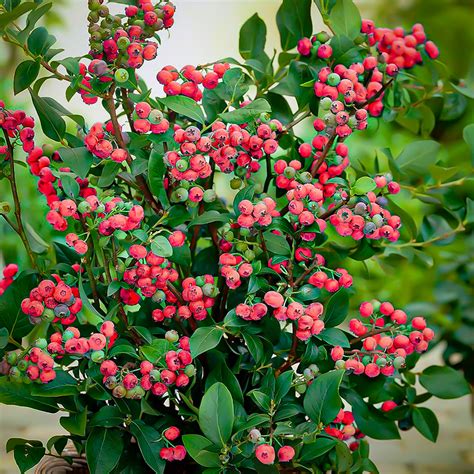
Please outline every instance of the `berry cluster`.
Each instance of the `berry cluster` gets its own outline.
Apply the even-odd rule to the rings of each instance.
[[[104,360],[100,366],[100,371],[103,376],[103,384],[112,391],[112,395],[117,398],[124,398],[141,399],[149,391],[157,396],[164,396],[174,386],[178,388],[188,386],[191,377],[195,374],[195,368],[192,362],[188,337],[179,337],[176,331],[168,331],[164,337],[173,348],[169,350],[154,364],[144,359],[135,370],[128,365],[120,368],[112,359]]]
[[[359,446],[359,440],[365,436],[356,426],[352,412],[341,409],[335,419],[327,426],[323,429],[326,433],[340,440],[348,443],[350,450],[355,451]]]
[[[41,281],[38,286],[31,290],[29,297],[24,299],[21,304],[21,308],[24,314],[28,315],[32,324],[38,324],[43,320],[51,322],[60,322],[64,325],[71,325],[76,319],[76,314],[82,309],[82,302],[79,296],[79,292],[78,288],[72,288],[65,284],[58,275],[53,275],[56,281],[48,280]]]
[[[352,210],[346,205],[339,208],[335,213],[330,216],[329,221],[335,228],[338,234],[342,236],[350,236],[357,241],[364,237],[375,240],[385,238],[393,242],[397,241],[399,237],[399,232],[398,230],[401,226],[401,221],[399,217],[391,214],[388,210],[384,209],[381,204],[385,204],[388,201],[382,196],[377,197],[372,191],[367,194],[369,205],[361,200],[355,204]]]
[[[5,266],[2,272],[3,278],[0,278],[0,296],[4,293],[7,288],[13,283],[14,278],[16,275],[18,271],[18,265],[12,263]]]
[[[145,134],[149,132],[156,134],[162,134],[169,130],[169,121],[163,117],[163,115],[161,111],[157,109],[152,109],[150,105],[146,102],[140,102],[135,105],[134,111],[137,117],[133,122],[133,130],[141,134]]]
[[[84,143],[87,149],[95,156],[101,159],[105,159],[109,158],[116,162],[120,163],[127,160],[128,156],[127,150],[121,148],[116,145],[116,141],[114,135],[114,125],[110,121],[105,124],[98,122],[92,125],[84,139]]]
[[[211,71],[204,73],[199,69],[191,65],[184,66],[179,72],[174,66],[166,66],[157,73],[157,81],[164,86],[164,91],[167,96],[171,96],[182,95],[191,98],[197,102],[201,100],[203,96],[202,90],[199,87],[199,85],[206,89],[213,89],[217,87],[220,79],[222,79],[225,73],[230,67],[228,63],[215,63]]]
[[[267,197],[255,204],[248,200],[242,200],[238,205],[238,209],[240,213],[237,218],[237,222],[241,227],[250,228],[257,224],[263,227],[269,226],[272,222],[272,217],[276,217],[280,216],[280,212],[276,210],[276,203],[271,197]]]
[[[305,37],[299,40],[297,44],[297,49],[300,55],[305,56],[312,56],[317,57],[321,59],[328,59],[332,56],[333,52],[332,48],[328,42],[330,40],[330,36],[325,32],[321,32],[309,38]]]
[[[6,359],[8,373],[13,380],[20,381],[33,381],[39,383],[48,383],[56,378],[56,372],[54,369],[54,360],[46,348],[47,341],[43,339],[35,342],[35,346],[30,349],[26,354],[20,354],[16,352],[11,352],[6,355]]]
[[[174,445],[172,442],[176,440],[181,434],[180,430],[175,426],[171,426],[165,430],[162,437],[166,443],[166,447],[161,448],[160,453],[160,457],[168,461],[180,461],[184,459],[186,455],[186,448],[182,445]]]
[[[311,336],[319,334],[324,328],[324,323],[320,318],[323,312],[323,308],[322,304],[318,302],[312,303],[306,307],[298,302],[292,302],[286,306],[283,295],[275,291],[267,291],[263,298],[263,302],[258,302],[254,304],[239,303],[236,308],[236,314],[243,319],[248,320],[261,320],[267,313],[270,307],[273,309],[273,315],[277,320],[282,321],[290,320],[295,321],[296,333],[296,337],[300,340],[305,341],[311,338]]]
[[[241,284],[241,278],[248,278],[254,272],[251,264],[245,261],[241,255],[235,255],[228,253],[222,253],[219,258],[219,262],[221,266],[220,271],[221,275],[225,278],[226,285],[231,289],[237,289]]]
[[[258,445],[255,450],[255,455],[258,460],[263,464],[269,465],[273,464],[277,455],[279,462],[289,462],[293,459],[295,455],[295,451],[293,447],[288,445],[284,445],[279,448],[276,455],[275,448],[269,444],[264,443]]]
[[[434,332],[428,327],[423,317],[415,317],[409,322],[405,312],[394,308],[390,302],[365,302],[360,305],[359,312],[362,319],[355,318],[350,320],[348,329],[362,340],[362,348],[348,351],[339,346],[335,346],[331,352],[331,357],[336,363],[336,368],[344,368],[357,375],[364,374],[370,377],[377,377],[380,373],[387,376],[393,375],[394,371],[404,366],[406,356],[414,352],[425,352],[428,348],[429,341],[433,340]]]
[[[399,27],[394,29],[384,28],[376,28],[374,22],[370,20],[363,20],[361,31],[367,35],[370,46],[375,46],[378,52],[384,55],[385,62],[396,66],[401,69],[407,69],[423,62],[422,51],[424,50],[430,59],[436,59],[439,55],[439,51],[436,45],[432,41],[428,41],[422,24],[415,24],[410,32],[406,33],[403,28]]]
[[[160,302],[166,300],[177,301],[167,287],[167,282],[175,282],[179,276],[176,270],[171,266],[171,262],[163,257],[156,254],[142,245],[136,245],[129,247],[129,255],[134,259],[125,271],[123,275],[123,280],[129,285],[139,290],[141,295],[147,298],[151,298],[156,302]],[[125,304],[133,306],[140,301],[140,295],[131,289],[122,288],[120,295]]]
[[[152,0],[140,0],[137,5],[130,5],[125,8],[125,15],[118,16],[110,14],[109,8],[104,4],[103,0],[88,0],[90,12],[88,16],[90,40],[90,54],[94,59],[103,60],[106,68],[109,64],[121,68],[126,67],[135,69],[141,67],[145,60],[153,60],[156,56],[158,44],[150,39],[154,37],[156,33],[164,28],[169,28],[173,25],[175,8],[171,2],[160,2],[154,6]]]

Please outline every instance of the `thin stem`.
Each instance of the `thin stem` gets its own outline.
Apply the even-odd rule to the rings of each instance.
[[[326,145],[317,161],[312,165],[312,173],[311,173],[313,177],[315,176],[320,166],[321,166],[330,150],[336,138],[336,134],[334,133],[329,139],[328,143]]]
[[[40,271],[33,251],[28,240],[22,218],[22,214],[20,201],[18,193],[15,173],[14,154],[14,150],[9,135],[4,128],[3,131],[7,146],[10,160],[10,173],[8,177],[12,193],[14,204],[14,213],[17,224],[16,229],[11,221],[9,221],[8,217],[4,215],[6,220],[18,234],[23,244],[30,259],[32,265],[35,270]]]

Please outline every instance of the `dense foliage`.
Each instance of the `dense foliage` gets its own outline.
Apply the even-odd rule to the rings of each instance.
[[[170,2],[89,0],[90,51],[84,57],[56,59],[63,51],[52,47],[57,40],[37,23],[51,8],[51,2],[3,2],[0,24],[5,40],[20,47],[28,58],[16,67],[14,93],[28,89],[40,124],[26,113],[0,101],[2,176],[9,183],[13,201],[2,203],[2,216],[20,237],[32,263],[20,273],[14,262],[6,267],[0,286],[1,362],[0,402],[26,406],[49,412],[66,411],[60,423],[71,435],[54,437],[47,443],[13,438],[8,443],[22,472],[35,465],[47,451],[60,455],[69,439],[86,456],[91,472],[209,472],[375,472],[366,438],[392,439],[413,426],[425,437],[435,442],[439,430],[435,413],[422,405],[429,397],[454,398],[470,392],[462,375],[449,367],[434,366],[417,373],[414,365],[436,335],[420,314],[408,314],[387,301],[361,300],[346,263],[397,254],[424,259],[424,247],[445,241],[473,226],[472,201],[462,202],[445,216],[428,216],[419,236],[409,212],[397,206],[395,196],[414,179],[422,180],[427,194],[465,181],[437,165],[439,146],[434,140],[413,141],[396,158],[387,150],[372,163],[358,161],[350,147],[352,137],[379,120],[417,121],[426,128],[426,103],[435,97],[448,102],[453,92],[470,94],[463,84],[446,80],[438,49],[418,23],[410,30],[381,28],[362,18],[351,0],[316,2],[328,30],[313,35],[309,1],[283,0],[276,19],[281,38],[281,53],[270,58],[265,51],[266,26],[256,13],[242,26],[239,45],[243,62],[230,58],[200,66],[167,66],[156,72],[164,96],[154,98],[138,70],[159,53],[159,32],[173,26],[175,9]],[[48,209],[44,219],[64,238],[45,243],[27,220],[19,195],[16,173],[22,153]],[[67,100],[79,93],[85,103],[106,108],[111,120],[90,125],[52,98],[41,96],[41,86],[50,78],[68,82]],[[296,133],[300,123],[311,117],[314,134],[307,142]],[[350,296],[360,303],[358,314],[348,317]],[[40,129],[53,143],[39,146]],[[466,141],[472,146],[473,128],[465,128]],[[418,380],[426,391],[418,394],[414,386]]]

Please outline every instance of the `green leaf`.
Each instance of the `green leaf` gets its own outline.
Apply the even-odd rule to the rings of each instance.
[[[203,327],[197,329],[192,335],[189,342],[192,356],[195,358],[199,355],[212,349],[218,345],[224,333],[223,329],[213,326]]]
[[[159,359],[163,358],[168,351],[172,350],[174,346],[169,342],[165,339],[156,339],[149,345],[144,345],[140,347],[140,353],[149,361],[155,364],[157,363]]]
[[[327,343],[334,346],[338,345],[344,348],[350,348],[350,343],[347,337],[343,331],[337,328],[327,328],[322,331],[317,337]]]
[[[468,124],[463,130],[463,137],[464,141],[468,144],[471,150],[471,163],[473,163],[474,165],[474,124]]]
[[[165,258],[173,256],[173,248],[167,238],[163,236],[156,236],[151,243],[151,249],[154,254],[158,256],[165,257]]]
[[[194,219],[189,223],[189,227],[217,222],[225,223],[229,221],[230,217],[229,213],[223,213],[216,210],[211,210],[203,213]]]
[[[253,335],[248,333],[242,332],[242,335],[249,352],[254,359],[256,364],[260,364],[264,356],[264,349],[262,341],[260,337],[256,335]]]
[[[36,397],[55,397],[73,395],[78,395],[78,382],[68,373],[58,369],[56,372],[56,378],[50,382],[46,384],[33,385],[30,393]]]
[[[436,442],[438,436],[439,430],[439,424],[436,415],[430,409],[422,407],[414,407],[412,414],[413,422],[415,427],[424,437],[433,442]]]
[[[376,184],[374,180],[372,178],[364,176],[358,179],[357,180],[352,187],[352,192],[356,195],[364,195],[371,191],[372,191],[376,188]]]
[[[305,395],[303,404],[306,413],[314,422],[319,423],[327,424],[334,420],[342,405],[342,401],[338,391],[344,374],[344,370],[333,370],[317,377],[309,387]]]
[[[296,47],[298,40],[304,37],[309,37],[312,32],[311,9],[311,0],[283,0],[281,5],[276,14],[276,20],[280,35],[280,41],[282,49],[286,51]]]
[[[36,56],[44,56],[46,53],[56,41],[56,38],[52,35],[50,35],[45,27],[38,27],[32,31],[28,38],[27,43],[28,48],[31,53]]]
[[[39,398],[35,395],[31,394],[33,386],[9,380],[7,377],[0,377],[0,403],[8,405],[23,406],[50,413],[56,413],[59,409],[54,399],[44,398]]]
[[[155,429],[140,420],[134,420],[130,425],[130,432],[136,439],[143,457],[148,466],[156,473],[162,474],[164,471],[166,463],[160,456],[159,452],[163,444],[160,440],[161,436]]]
[[[21,303],[23,299],[29,296],[29,292],[36,286],[37,278],[34,274],[21,275],[8,287],[0,298],[0,327],[6,328],[13,339],[19,341],[31,331],[32,327],[27,315],[24,314],[21,309]]]
[[[291,256],[291,249],[289,244],[284,236],[282,235],[275,234],[267,230],[263,235],[266,247],[268,251],[278,256]]]
[[[259,98],[254,100],[246,106],[238,108],[232,111],[219,114],[220,117],[224,122],[229,123],[240,124],[255,120],[257,118],[263,113],[267,113],[271,112],[271,107],[267,100]]]
[[[97,427],[95,426],[104,427],[109,427],[120,426],[124,421],[124,416],[118,407],[109,405],[111,406],[104,406],[97,411],[92,417],[89,423],[89,427]]]
[[[39,62],[31,60],[26,60],[18,65],[15,71],[14,80],[14,93],[17,94],[22,91],[28,88],[35,80],[39,74],[40,66]]]
[[[87,439],[86,446],[86,454],[88,466],[91,474],[100,474],[112,472],[115,467],[118,463],[123,451],[123,439],[121,431],[107,428],[98,427],[92,429]]]
[[[336,35],[345,35],[352,39],[360,35],[361,25],[361,17],[358,9],[351,0],[340,0],[336,2],[330,14],[330,24],[333,30]]]
[[[52,140],[60,142],[64,137],[66,130],[66,126],[65,122],[61,116],[45,99],[38,96],[34,91],[30,89],[30,94],[36,111],[39,117],[42,129],[45,135]]]
[[[164,179],[166,175],[166,166],[163,159],[163,155],[155,149],[153,149],[150,155],[148,163],[148,178],[150,189],[164,207],[167,208],[169,207],[169,202],[164,185]]]
[[[7,452],[11,451],[13,448],[15,461],[18,466],[21,473],[24,473],[36,465],[44,456],[46,451],[41,442],[34,440],[24,440],[16,438],[8,440],[7,447]]]
[[[438,161],[439,143],[432,140],[423,140],[409,143],[396,158],[396,162],[401,172],[407,176],[422,176],[428,172],[430,166],[434,165]]]
[[[29,243],[33,252],[39,254],[45,253],[50,247],[48,243],[40,236],[29,222],[25,222],[25,229]]]
[[[299,460],[304,463],[311,461],[317,458],[330,451],[338,442],[334,439],[324,438],[319,438],[313,443],[303,445],[303,449],[301,451]]]
[[[61,181],[61,185],[65,194],[70,198],[74,199],[79,196],[80,191],[80,187],[78,183],[75,178],[75,174],[68,172],[60,172],[59,177]]]
[[[221,447],[225,446],[231,435],[234,422],[234,406],[231,394],[224,384],[217,382],[210,387],[204,394],[199,410],[199,425],[205,436],[215,444]]]
[[[266,26],[263,20],[256,13],[246,21],[241,27],[239,35],[239,52],[244,59],[260,59],[266,56],[264,51],[266,39]]]
[[[36,3],[32,2],[26,2],[19,5],[11,11],[0,15],[0,30],[2,30],[12,22],[27,12],[34,9],[36,7]]]
[[[195,434],[187,434],[182,436],[182,440],[188,454],[200,465],[206,467],[217,467],[221,465],[218,452],[214,452],[207,449],[213,447],[213,443],[203,436]]]
[[[324,323],[326,328],[329,328],[340,325],[345,319],[348,313],[349,309],[349,299],[347,291],[343,289],[341,289],[331,297],[325,308]]]
[[[462,372],[446,366],[432,366],[425,369],[419,377],[420,384],[436,397],[444,399],[451,399],[460,397],[471,393],[470,386],[463,376]]]
[[[279,375],[276,380],[275,389],[274,399],[276,403],[279,403],[287,394],[290,390],[293,379],[293,371],[290,370]]]
[[[46,3],[42,2],[41,5],[37,5],[35,9],[29,13],[27,19],[26,23],[26,27],[18,34],[18,38],[21,43],[24,43],[30,33],[34,28],[37,22],[51,9],[53,3]]]
[[[91,153],[84,147],[80,147],[76,148],[61,148],[57,150],[62,160],[68,168],[69,167],[76,174],[81,178],[86,178],[92,165],[93,161],[93,157]]]
[[[82,311],[82,315],[89,324],[96,326],[103,322],[103,317],[94,307],[90,302],[88,297],[84,289],[82,279],[82,275],[79,275],[79,283],[78,281],[79,294],[83,304]]]
[[[358,427],[363,433],[372,438],[381,440],[392,439],[400,439],[400,434],[394,421],[390,420],[381,414],[378,410],[366,403],[358,393],[352,390],[348,391],[344,391],[343,396],[351,405],[353,414]]]
[[[77,413],[71,413],[66,417],[61,417],[59,421],[62,427],[68,431],[73,435],[81,436],[81,437],[85,436],[87,419],[87,408],[84,408],[81,412]]]
[[[3,327],[4,328],[0,328],[0,349],[2,349],[6,347],[9,341],[9,333],[8,329]]]
[[[205,124],[205,119],[204,114],[201,107],[197,104],[195,100],[185,96],[180,95],[178,96],[170,96],[163,98],[159,99],[160,102],[171,110],[185,116],[190,118],[202,124]]]

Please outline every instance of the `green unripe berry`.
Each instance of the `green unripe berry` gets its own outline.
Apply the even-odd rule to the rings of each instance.
[[[237,178],[233,178],[230,182],[230,187],[235,190],[240,188],[242,184],[242,180],[241,179],[236,177]]]
[[[381,357],[376,360],[376,364],[380,367],[385,367],[387,364],[387,360],[385,358]]]
[[[194,365],[192,364],[190,364],[186,366],[184,370],[185,375],[186,375],[189,377],[191,377],[195,375],[196,373],[196,369]]]
[[[179,339],[179,334],[174,330],[170,330],[165,333],[165,338],[168,342],[173,343],[177,342]]]
[[[319,372],[319,368],[316,364],[312,364],[308,366],[308,369],[314,374],[312,375],[317,375]]]
[[[322,43],[326,43],[330,38],[330,37],[328,33],[324,31],[320,32],[316,35],[317,42],[318,41]]]
[[[243,167],[237,167],[234,172],[237,177],[241,178],[245,177],[246,173],[247,173],[247,169]]]
[[[341,360],[336,361],[335,365],[336,369],[341,370],[341,369],[345,369],[346,365],[344,360],[341,359]]]
[[[212,189],[208,189],[204,191],[203,196],[203,201],[207,203],[213,202],[217,199],[217,195],[216,192]]]
[[[183,172],[187,170],[189,168],[189,164],[187,160],[181,159],[177,161],[175,166],[178,171]]]
[[[21,374],[20,370],[16,367],[12,367],[9,372],[9,376],[14,379],[20,379],[22,375]]]
[[[49,308],[45,308],[42,315],[41,316],[41,320],[44,321],[48,322],[52,322],[55,318],[56,317],[53,310]]]
[[[153,109],[150,113],[148,119],[152,124],[156,124],[160,123],[163,119],[163,113],[159,110],[157,109]]]
[[[188,200],[189,194],[187,190],[181,187],[174,191],[171,195],[171,201],[174,202],[184,202]]]
[[[129,74],[127,70],[122,68],[119,68],[115,73],[115,81],[118,83],[123,83],[127,82],[129,78]]]
[[[312,181],[312,177],[311,173],[307,172],[302,172],[304,173],[300,173],[300,178],[303,184],[309,183]]]
[[[195,278],[196,284],[198,286],[202,287],[206,282],[205,278],[203,276],[199,276]]]
[[[126,396],[127,392],[127,390],[123,385],[119,384],[113,389],[112,393],[113,397],[118,398],[123,398]]]
[[[164,301],[165,301],[166,296],[164,292],[161,290],[157,290],[152,297],[152,300],[156,303],[160,303]]]
[[[362,362],[364,366],[368,365],[370,362],[371,364],[372,358],[369,356],[367,355],[362,358]]]
[[[296,385],[295,387],[295,391],[300,394],[304,394],[306,392],[307,388],[306,384],[302,383],[304,384]]]
[[[296,170],[292,167],[288,166],[289,167],[286,167],[283,173],[285,177],[289,178],[290,179],[294,178],[295,174],[296,174]]]
[[[43,338],[38,338],[34,343],[34,345],[38,348],[42,349],[46,349],[46,348],[48,344],[47,340]]]
[[[236,245],[236,250],[240,252],[245,252],[248,248],[248,247],[247,243],[243,242],[238,242]]]
[[[14,365],[17,363],[18,359],[18,354],[15,352],[9,352],[6,356],[6,360],[9,365]]]
[[[204,295],[208,297],[215,298],[219,293],[219,289],[214,285],[210,283],[206,283],[202,288],[203,292]]]
[[[314,377],[314,375],[312,371],[308,368],[307,368],[303,370],[303,375],[306,380],[312,380]]]
[[[150,377],[151,381],[156,382],[160,381],[161,379],[161,375],[159,370],[155,369],[154,369],[150,371]]]
[[[240,235],[244,237],[249,236],[251,233],[250,229],[246,228],[241,228],[240,231]]]
[[[71,331],[67,330],[63,333],[62,338],[62,340],[65,341],[69,340],[73,338],[74,338],[74,333]]]
[[[405,358],[401,357],[396,357],[393,362],[393,365],[397,370],[404,367],[405,365]]]
[[[78,204],[77,209],[80,214],[85,214],[90,212],[91,211],[91,207],[89,203],[86,201],[82,201]]]
[[[91,360],[96,363],[100,363],[101,362],[105,359],[105,355],[104,351],[100,350],[95,350],[97,351],[92,351],[91,356]]]
[[[325,97],[320,100],[320,106],[322,110],[329,110],[331,106],[332,102],[332,101],[329,97]]]
[[[256,256],[254,251],[250,249],[247,249],[244,253],[245,258],[249,261],[249,262],[254,260]]]
[[[328,75],[327,80],[328,85],[335,87],[336,86],[340,83],[341,79],[339,75],[336,73],[332,73]]]
[[[22,359],[24,360],[20,360],[17,365],[18,369],[19,370],[23,372],[28,368],[29,364],[26,360]]]
[[[232,231],[229,231],[224,234],[224,239],[228,241],[228,242],[232,242],[234,238],[234,235]]]

